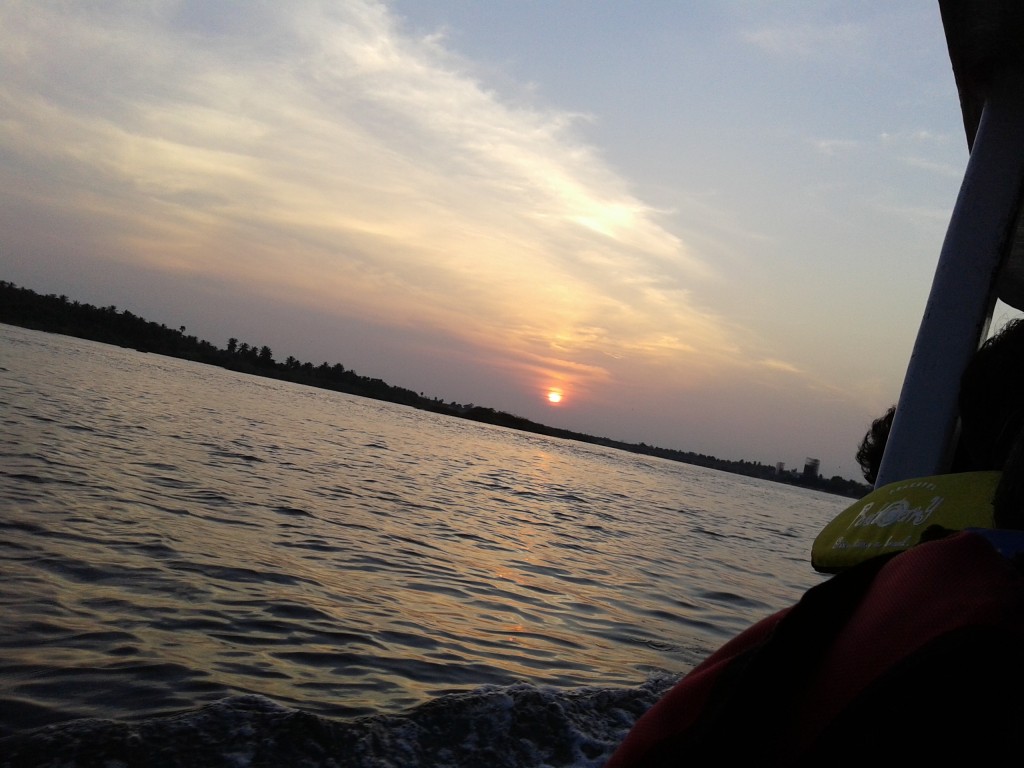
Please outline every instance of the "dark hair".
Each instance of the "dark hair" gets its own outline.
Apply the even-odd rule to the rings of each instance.
[[[1011,320],[995,335],[984,342],[969,363],[962,377],[959,398],[961,430],[957,454],[960,471],[983,470],[1001,470],[1003,474],[994,498],[995,520],[997,526],[1004,528],[1024,528],[1024,320]]]
[[[892,405],[884,414],[873,421],[870,428],[865,434],[856,453],[856,458],[865,479],[871,486],[875,483],[891,428],[896,406]]]

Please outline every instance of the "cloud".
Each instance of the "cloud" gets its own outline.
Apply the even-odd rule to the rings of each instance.
[[[628,184],[572,133],[578,115],[506,102],[474,79],[471,65],[444,49],[442,36],[407,36],[386,6],[372,2],[259,4],[243,15],[220,3],[115,4],[101,9],[46,3],[8,6],[2,13],[3,107],[0,146],[5,167],[23,168],[28,183],[16,194],[64,218],[87,213],[107,222],[110,258],[263,283],[270,289],[335,299],[357,312],[438,324],[478,337],[496,333],[559,339],[563,354],[595,343],[624,353],[663,348],[667,336],[708,327],[708,316],[688,303],[683,288],[714,273],[659,221],[662,214],[631,194]]]
[[[847,154],[855,150],[861,146],[861,142],[854,140],[832,139],[819,139],[813,141],[814,150],[822,155],[831,156],[842,154]]]
[[[947,146],[950,141],[949,135],[923,129],[916,130],[894,131],[884,131],[878,137],[884,145],[909,146]]]
[[[936,162],[928,159],[917,157],[909,157],[904,159],[904,163],[908,166],[926,171],[930,173],[956,179],[963,179],[963,168],[947,163]]]
[[[759,365],[767,369],[787,373],[797,374],[801,373],[800,369],[793,365],[785,361],[774,359],[766,359],[759,361]]]
[[[790,58],[809,59],[834,58],[838,52],[861,49],[867,40],[867,28],[862,25],[853,23],[795,23],[791,24],[768,25],[746,31],[743,36],[748,42],[775,56]]]

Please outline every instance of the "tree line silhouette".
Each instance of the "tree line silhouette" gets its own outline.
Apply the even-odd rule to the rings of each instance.
[[[275,361],[272,348],[230,338],[223,349],[188,333],[185,326],[174,328],[145,319],[113,305],[98,307],[53,294],[42,295],[7,281],[0,281],[0,322],[32,329],[76,337],[226,368],[243,373],[269,377],[358,396],[391,402],[451,416],[554,437],[574,440],[754,477],[803,486],[858,499],[871,489],[866,485],[837,476],[828,479],[777,471],[776,467],[758,462],[725,460],[703,454],[619,441],[548,426],[492,408],[448,401],[389,384],[380,379],[361,375],[339,363],[314,365],[289,356],[282,362]]]

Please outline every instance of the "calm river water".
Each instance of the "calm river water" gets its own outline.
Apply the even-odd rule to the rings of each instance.
[[[0,631],[0,763],[7,765],[549,765],[598,766],[632,722],[671,682],[725,640],[822,580],[809,566],[809,544],[848,499],[585,444],[533,435],[110,346],[0,325]]]

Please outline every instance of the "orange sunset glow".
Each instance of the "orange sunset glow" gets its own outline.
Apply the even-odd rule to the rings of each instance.
[[[563,393],[559,390],[552,389],[548,391],[546,396],[549,403],[556,405],[562,402],[563,398]]]

